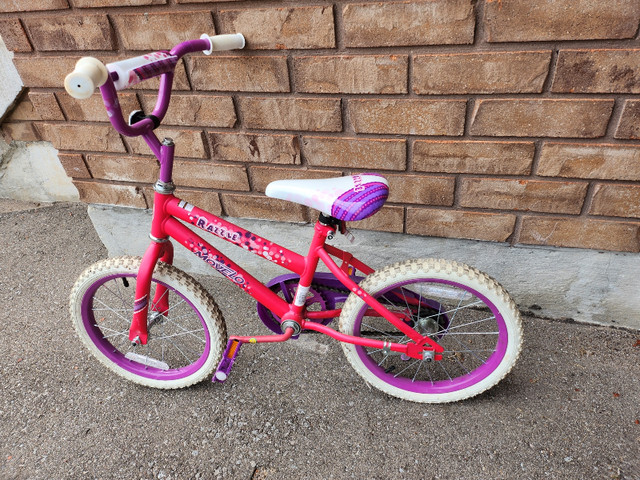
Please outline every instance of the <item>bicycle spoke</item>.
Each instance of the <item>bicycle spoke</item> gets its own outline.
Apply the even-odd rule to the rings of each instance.
[[[415,380],[419,371],[421,367],[423,362],[419,362],[418,365],[418,367],[412,378],[412,382],[415,382]]]
[[[400,337],[402,340],[402,337],[406,337],[402,332],[398,332],[398,334],[394,335],[393,335],[388,332],[384,332],[370,325],[363,322],[363,325],[368,328],[377,332],[383,335],[384,338],[389,338],[387,337],[393,338]],[[399,342],[394,342],[397,343],[401,343]]]
[[[193,337],[197,339],[198,341],[202,343],[206,343],[206,340],[201,338],[197,336],[194,332],[199,332],[201,331],[200,329],[197,330],[187,331],[166,335],[154,337],[160,340],[170,339],[172,338],[183,337],[188,335]]]
[[[103,338],[107,339],[119,336],[124,336],[128,337],[128,331],[118,331],[107,327],[101,326],[100,326],[96,324],[100,329],[102,331],[107,331],[114,332],[110,335],[103,335]]]
[[[475,335],[479,336],[486,335],[499,335],[499,334],[498,330],[494,332],[459,332],[447,333],[447,336],[452,336],[471,335]]]
[[[98,298],[94,298],[94,301],[101,303],[105,308],[106,306],[106,310],[113,312],[119,318],[127,323],[131,323],[131,319],[127,318],[120,314],[116,311],[108,306],[108,305]]]
[[[174,347],[185,359],[188,363],[193,363],[193,360],[188,357],[169,337],[169,341]]]
[[[470,370],[466,368],[458,358],[458,356],[454,353],[455,354],[451,355],[455,361],[460,367],[461,369],[465,371],[465,375],[466,374],[470,373]],[[461,352],[456,352],[456,353],[460,353]],[[443,353],[444,355],[444,352]]]
[[[105,290],[121,301],[125,310],[128,308],[126,304],[125,297],[121,292],[119,284],[117,280],[112,280],[109,284],[115,284],[115,287],[117,291],[117,293],[113,292],[106,283],[104,286],[103,286]]]
[[[458,329],[467,326],[485,322],[492,320],[495,320],[495,316],[492,316],[487,318],[470,322],[460,325],[453,327],[448,328],[447,331],[450,332],[452,330]]]
[[[417,363],[422,361],[417,359],[415,360],[409,364],[403,369],[401,371],[394,374],[394,377],[397,377],[402,373],[416,364]]]
[[[378,366],[380,366],[387,360],[388,356],[388,354],[385,355],[384,354],[382,359],[378,364]]]
[[[453,380],[451,376],[446,369],[444,365],[444,362],[440,361],[438,362],[437,362],[443,370],[451,382]]]
[[[204,329],[199,327],[199,328],[190,331],[181,325],[170,319],[165,317],[165,321],[170,324],[173,325],[179,329],[183,330],[184,333],[186,333],[190,334],[196,338],[200,341],[204,343],[206,342],[206,339],[203,339],[192,333],[193,332],[200,332],[204,331]]]
[[[482,363],[483,364],[487,363],[481,358],[473,353],[473,351],[468,352],[470,353]],[[450,338],[453,340],[464,347],[464,343],[463,345],[458,339],[453,336]],[[448,338],[449,338],[448,334],[447,337]]]

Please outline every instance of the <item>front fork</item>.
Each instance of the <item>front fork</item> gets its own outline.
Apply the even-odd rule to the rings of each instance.
[[[167,239],[153,239],[153,241],[147,249],[143,257],[138,273],[136,287],[133,318],[129,332],[129,340],[134,344],[146,344],[148,339],[148,333],[147,322],[149,306],[149,297],[153,272],[158,260],[169,264],[173,264],[173,244]],[[168,313],[169,308],[167,287],[157,283],[154,297],[151,303],[151,307],[152,311],[164,315]]]
[[[148,316],[150,288],[154,268],[159,260],[169,264],[173,264],[173,246],[165,232],[163,226],[166,215],[165,204],[172,198],[175,187],[172,181],[172,171],[175,146],[173,140],[166,138],[160,143],[151,131],[150,133],[143,135],[144,139],[155,152],[154,147],[159,147],[159,158],[160,168],[159,179],[154,186],[154,199],[151,231],[150,235],[152,242],[144,254],[138,274],[136,287],[133,318],[129,332],[129,340],[135,345],[141,344],[146,345],[148,338]],[[165,286],[158,284],[151,305],[152,311],[165,316],[169,311],[168,297],[168,290]]]

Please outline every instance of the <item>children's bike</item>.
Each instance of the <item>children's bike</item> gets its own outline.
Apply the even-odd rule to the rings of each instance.
[[[225,381],[243,344],[284,342],[307,332],[319,332],[340,341],[348,361],[367,383],[395,397],[420,402],[451,402],[474,396],[498,383],[512,368],[521,350],[522,330],[518,309],[505,290],[490,277],[469,266],[446,260],[418,259],[399,262],[376,271],[352,255],[326,242],[344,231],[346,222],[362,220],[376,213],[386,201],[389,183],[380,175],[367,173],[322,180],[278,180],[266,188],[266,196],[296,202],[321,212],[307,254],[303,256],[173,196],[172,172],[175,146],[171,139],[159,140],[154,133],[168,110],[175,66],[181,57],[191,52],[244,48],[244,38],[241,34],[204,36],[178,45],[168,52],[158,52],[106,65],[89,56],[79,60],[74,71],[64,80],[67,91],[76,98],[87,98],[99,87],[112,125],[122,136],[142,136],[160,163],[159,178],[155,185],[151,241],[143,257],[122,257],[103,260],[87,268],[77,280],[70,297],[71,314],[77,333],[92,353],[112,371],[136,383],[157,388],[184,388],[213,374],[213,381]],[[225,322],[212,296],[191,277],[172,265],[174,248],[171,239],[191,251],[258,302],[258,315],[273,335],[227,336]],[[264,285],[194,232],[198,228],[289,270]],[[125,123],[116,91],[157,75],[161,77],[157,103],[150,115],[136,110]],[[321,261],[331,273],[316,272]],[[338,318],[338,329],[328,326]]]

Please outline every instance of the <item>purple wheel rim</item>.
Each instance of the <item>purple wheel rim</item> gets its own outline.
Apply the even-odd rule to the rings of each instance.
[[[367,352],[365,348],[360,346],[355,346],[359,358],[370,372],[386,383],[402,390],[423,394],[441,394],[455,392],[469,387],[482,381],[498,368],[506,353],[508,342],[507,328],[503,318],[497,307],[483,295],[468,286],[455,282],[437,279],[426,278],[396,283],[376,294],[376,296],[383,295],[389,291],[413,282],[430,282],[457,287],[474,295],[490,309],[498,327],[498,338],[495,349],[487,360],[480,366],[468,373],[452,380],[424,381],[413,381],[409,378],[396,377],[391,373],[386,373]],[[354,332],[360,332],[361,324],[366,308],[363,307],[354,323]]]
[[[83,325],[91,341],[106,358],[120,368],[138,376],[156,380],[168,381],[186,378],[199,370],[205,363],[209,355],[211,344],[208,328],[202,316],[192,303],[179,292],[170,286],[153,278],[154,282],[167,288],[187,304],[197,316],[202,325],[205,336],[205,346],[202,353],[196,361],[186,366],[176,369],[164,370],[141,364],[127,359],[121,351],[105,338],[94,320],[93,301],[94,293],[104,284],[111,280],[119,278],[136,278],[135,274],[116,274],[100,278],[89,287],[82,298],[81,308]]]

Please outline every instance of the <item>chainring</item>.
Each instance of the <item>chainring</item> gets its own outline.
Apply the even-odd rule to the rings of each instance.
[[[305,306],[308,311],[322,311],[335,309],[335,302],[333,298],[323,286],[312,282],[305,302]],[[287,275],[275,278],[265,285],[272,291],[280,296],[288,303],[292,303],[295,296],[299,281],[299,277],[295,275]],[[259,317],[266,327],[275,333],[280,334],[282,333],[280,318],[262,304],[258,303],[257,308]],[[328,325],[334,318],[329,318],[319,321],[324,325]]]

